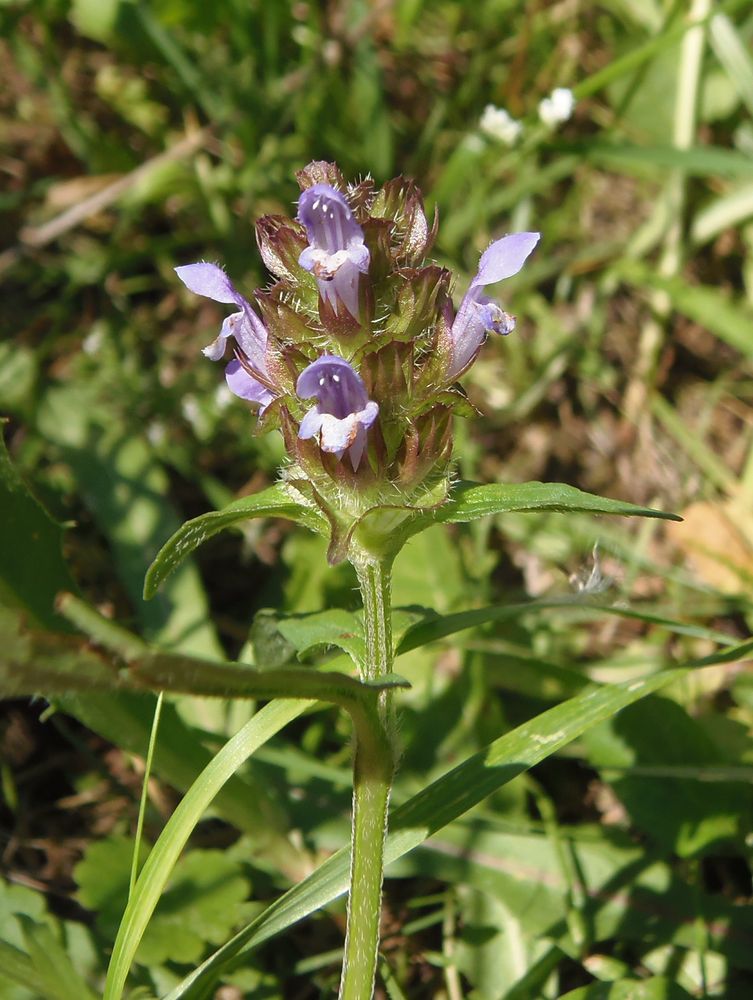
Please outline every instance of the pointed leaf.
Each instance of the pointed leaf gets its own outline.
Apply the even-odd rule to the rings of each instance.
[[[616,605],[600,604],[574,596],[557,600],[524,602],[506,605],[496,605],[440,616],[430,611],[406,629],[396,649],[398,655],[462,631],[489,623],[516,619],[525,614],[542,612],[546,613],[552,610],[571,611],[580,615],[607,615],[640,621],[666,629],[670,632],[708,640],[722,644],[724,651],[715,653],[692,665],[701,666],[741,659],[753,648],[753,644],[748,641],[740,645],[734,643],[734,638],[722,632],[699,625],[675,620],[657,613]]]
[[[677,515],[588,493],[566,484],[533,482],[514,484],[479,484],[461,481],[453,485],[446,499],[439,501],[436,506],[423,506],[396,508],[398,522],[390,535],[390,550],[395,554],[410,537],[437,523],[463,523],[491,515],[515,512],[572,512],[629,516],[641,516],[678,521],[683,520]],[[379,512],[389,508],[374,508],[363,516],[360,523],[363,529],[373,532],[375,519]]]
[[[544,511],[563,512],[582,512],[631,516],[642,516],[675,520],[682,520],[676,515],[587,493],[566,484],[531,482],[519,484],[495,484],[481,485],[461,481],[453,487],[447,502],[432,512],[432,522],[451,523],[466,522],[489,515],[511,512]]]
[[[206,696],[261,698],[301,698],[333,702],[347,708],[355,701],[378,690],[409,686],[405,680],[393,674],[382,675],[379,679],[366,683],[345,674],[293,668],[262,670],[236,663],[221,663],[178,654],[152,652],[129,663],[129,674],[152,689]]]
[[[146,577],[144,595],[147,599],[153,597],[162,583],[184,559],[204,542],[221,531],[253,518],[274,516],[292,520],[303,525],[316,532],[326,531],[327,525],[322,516],[314,510],[295,500],[282,484],[277,484],[259,493],[236,500],[221,510],[207,513],[185,523],[164,545],[150,567]]]

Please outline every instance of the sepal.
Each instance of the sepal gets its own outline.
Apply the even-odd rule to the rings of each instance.
[[[413,347],[411,343],[392,342],[377,350],[374,345],[367,345],[360,359],[360,369],[372,397],[382,400],[382,404],[380,425],[384,447],[384,462],[388,466],[396,455],[404,436],[404,421],[400,412],[404,404],[404,400],[409,396],[413,364]]]
[[[434,327],[447,299],[450,274],[447,270],[435,264],[421,269],[403,269],[394,275],[395,296],[394,305],[386,322],[384,334],[380,335],[380,339],[397,340],[417,340]]]
[[[311,316],[304,312],[302,298],[292,295],[285,283],[279,282],[270,289],[256,292],[256,299],[266,327],[272,339],[281,344],[294,343],[303,349],[308,360],[313,360],[316,352],[315,346],[317,331],[312,328]],[[318,298],[318,292],[314,286],[305,305],[314,312]]]
[[[367,176],[357,183],[348,185],[347,190],[347,197],[357,219],[362,225],[370,216],[370,210],[374,199],[375,185],[374,181],[371,177]]]
[[[392,225],[389,220],[377,218],[368,218],[363,224],[364,240],[370,252],[371,257],[370,274],[371,282],[375,285],[382,283],[394,269],[394,262],[392,256]]]
[[[256,221],[256,240],[262,258],[266,267],[275,277],[291,282],[303,282],[315,289],[315,281],[298,263],[300,255],[307,245],[306,235],[301,226],[297,224],[291,224],[291,220],[279,215],[266,215]]]
[[[296,178],[302,191],[317,184],[327,184],[336,189],[343,192],[347,191],[347,184],[342,174],[336,164],[325,161],[312,161],[302,169],[296,172]]]
[[[427,412],[436,405],[441,405],[457,416],[468,418],[478,417],[480,412],[467,397],[459,385],[454,388],[443,390],[434,394],[431,398],[419,401],[410,413],[414,419]]]
[[[436,319],[429,339],[421,356],[415,382],[415,395],[420,396],[427,396],[432,394],[438,386],[446,385],[447,379],[446,374],[452,358],[453,343],[451,334],[453,319],[453,309],[448,294],[439,304]]]
[[[426,217],[420,191],[412,179],[399,177],[388,181],[376,195],[371,210],[372,216],[389,219],[392,224],[392,257],[396,266],[415,266],[421,263],[428,254],[433,244],[437,229],[437,217],[436,212],[431,228]]]
[[[403,450],[398,456],[399,482],[405,489],[410,490],[418,485],[434,470],[443,469],[450,463],[452,444],[452,411],[446,406],[440,404],[434,406],[411,423],[405,438]]]
[[[329,336],[337,342],[343,337],[346,341],[351,340],[360,332],[366,336],[373,307],[373,301],[369,288],[365,282],[360,282],[359,293],[359,315],[364,317],[364,322],[352,315],[348,309],[340,308],[336,311],[329,299],[319,296],[318,303],[318,312],[319,322]]]

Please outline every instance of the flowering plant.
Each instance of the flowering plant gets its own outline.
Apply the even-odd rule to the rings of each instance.
[[[393,693],[408,683],[393,673],[391,565],[408,537],[437,522],[461,522],[508,511],[550,510],[663,516],[654,511],[591,495],[561,484],[526,483],[482,486],[452,481],[452,417],[475,412],[457,381],[475,361],[488,334],[511,334],[516,322],[486,291],[521,270],[540,239],[535,231],[505,235],[488,246],[457,309],[453,307],[450,271],[428,260],[437,230],[437,218],[429,224],[417,186],[400,177],[378,189],[370,179],[349,186],[334,165],[315,161],[298,174],[301,190],[296,219],[268,215],[257,222],[257,245],[275,282],[246,299],[217,264],[202,262],[177,267],[178,276],[191,291],[236,307],[203,353],[214,362],[233,352],[224,372],[229,389],[256,409],[259,429],[280,428],[289,458],[278,484],[186,523],[164,546],[148,573],[144,594],[150,597],[181,560],[213,533],[253,517],[278,516],[291,519],[326,537],[330,563],[348,559],[356,570],[364,606],[359,633],[333,628],[326,640],[350,653],[359,677],[294,669],[256,671],[155,657],[136,657],[129,667],[142,685],[197,693],[328,700],[348,710],[354,726],[352,838],[348,879],[341,889],[338,855],[316,873],[332,897],[348,887],[348,919],[340,997],[358,1000],[372,996],[376,968],[389,796],[398,756]],[[273,908],[220,950],[196,975],[203,983],[275,920]],[[122,923],[127,928],[154,905],[156,875],[145,870]],[[587,725],[579,720],[542,737],[526,758],[532,761]],[[125,930],[115,943],[110,996],[117,996],[125,975],[128,938]],[[427,835],[419,796],[415,805],[397,811],[392,825]],[[449,776],[448,791],[460,812],[485,793],[486,779],[471,781],[472,791],[460,793]],[[640,696],[635,686],[607,701],[598,711]],[[297,898],[309,905],[305,881]],[[231,740],[228,759],[238,752]]]

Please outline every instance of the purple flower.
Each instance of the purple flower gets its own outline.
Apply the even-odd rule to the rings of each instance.
[[[236,343],[236,359],[230,362],[225,370],[226,381],[231,391],[241,398],[259,405],[261,414],[277,395],[267,370],[266,358],[267,340],[267,330],[247,300],[237,291],[224,271],[215,264],[201,262],[175,268],[177,275],[191,291],[219,302],[236,304],[240,310],[225,319],[218,337],[209,345],[203,349],[203,353],[212,360],[220,360],[224,355],[228,338],[233,337]]]
[[[302,372],[297,381],[296,392],[302,399],[316,397],[317,402],[306,414],[301,422],[298,436],[303,439],[311,438],[318,433],[320,446],[323,451],[334,453],[340,458],[348,450],[353,469],[357,471],[366,445],[366,433],[377,417],[379,409],[377,402],[369,400],[364,382],[350,364],[342,358],[334,355],[322,355]]]
[[[479,268],[459,308],[451,329],[452,353],[448,377],[455,378],[467,368],[475,358],[488,331],[508,335],[514,328],[516,319],[503,311],[498,304],[484,295],[483,290],[486,285],[492,284],[518,273],[540,239],[540,233],[524,232],[506,236],[492,243],[480,258]]]
[[[342,303],[351,315],[358,320],[359,312],[359,274],[368,272],[370,257],[369,250],[364,244],[363,230],[356,221],[344,196],[329,184],[319,183],[303,191],[298,204],[298,219],[306,229],[309,245],[300,255],[298,264],[315,275],[322,298],[331,303],[334,312],[338,313],[338,303]]]

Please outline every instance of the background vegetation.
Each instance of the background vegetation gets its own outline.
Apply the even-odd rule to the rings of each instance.
[[[293,172],[312,158],[336,159],[349,177],[413,175],[441,216],[436,258],[470,275],[489,239],[519,228],[543,231],[535,261],[504,287],[504,302],[520,319],[514,336],[490,342],[465,382],[480,417],[457,425],[460,472],[479,481],[551,480],[684,514],[683,525],[527,514],[418,535],[396,565],[395,602],[448,612],[535,598],[549,602],[403,656],[396,667],[414,685],[403,701],[398,802],[499,734],[594,681],[620,680],[704,657],[750,636],[753,568],[753,17],[749,4],[693,0],[691,14],[707,20],[703,33],[685,34],[690,5],[647,0],[521,3],[517,0],[301,0],[7,1],[0,6],[0,119],[3,229],[0,405],[10,457],[65,532],[65,555],[79,589],[104,613],[156,643],[193,654],[288,662],[295,651],[275,626],[277,616],[356,604],[350,571],[326,568],[321,542],[273,520],[211,541],[156,602],[142,602],[143,573],[177,523],[272,482],[284,454],[278,434],[255,438],[253,419],[198,350],[213,337],[223,310],[184,292],[171,268],[198,259],[223,261],[240,288],[265,285],[251,225],[260,214],[290,211],[298,193]],[[504,998],[617,995],[603,984],[633,978],[636,997],[749,996],[753,983],[751,816],[753,683],[743,661],[735,657],[637,704],[512,783],[387,871],[381,987],[393,997]],[[2,706],[3,829],[0,937],[44,970],[43,986],[0,975],[0,995],[9,1000],[96,995],[125,900],[151,706],[143,700],[68,698],[56,708],[10,700]],[[349,726],[335,708],[309,711],[263,748],[197,830],[139,950],[132,996],[160,995],[319,858],[347,841]],[[340,902],[257,951],[226,978],[224,997],[328,997],[336,984],[344,911]],[[249,717],[250,706],[183,699],[169,709],[157,750],[144,837],[152,842],[202,762]],[[575,89],[574,117],[556,131],[539,123],[536,106],[556,85]],[[504,107],[525,126],[512,149],[479,129],[486,104]]]

